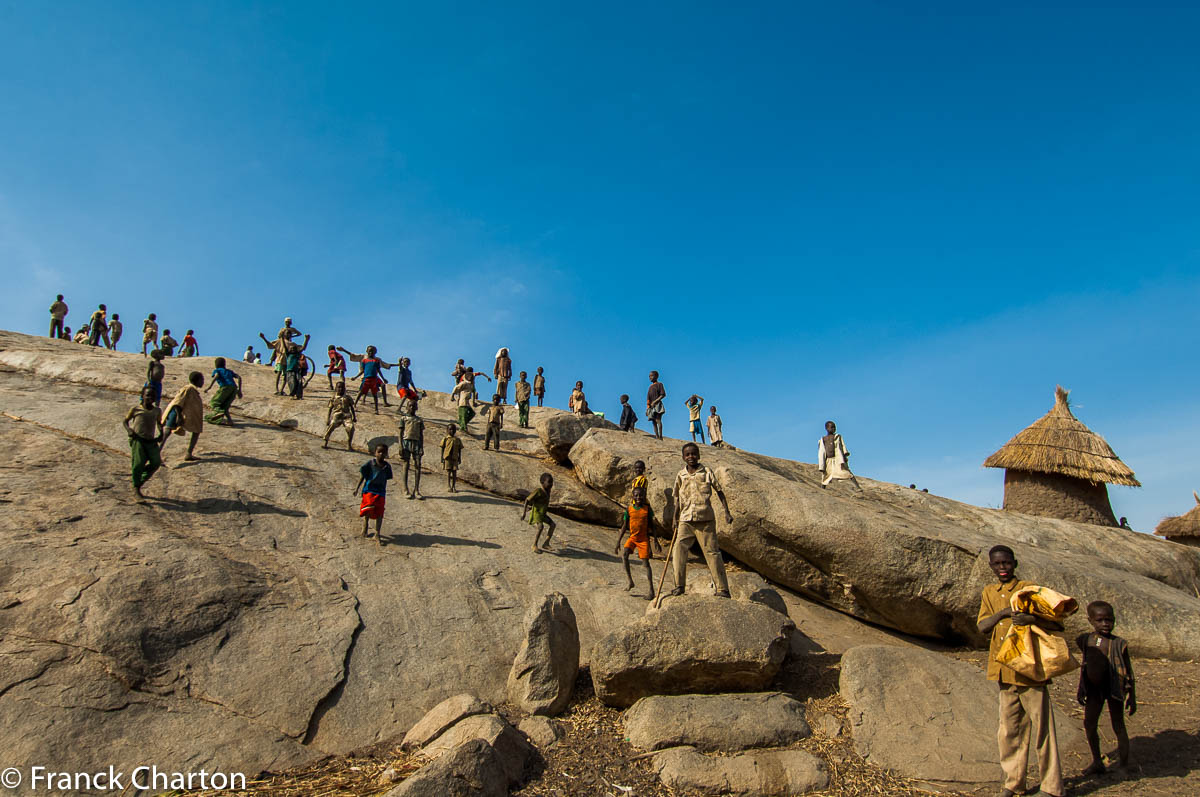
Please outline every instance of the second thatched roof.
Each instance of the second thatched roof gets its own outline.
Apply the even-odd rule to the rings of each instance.
[[[1020,432],[998,451],[986,459],[983,466],[990,467],[1064,475],[1096,483],[1109,483],[1130,486],[1141,486],[1131,469],[1122,462],[1105,440],[1076,419],[1070,410],[1067,391],[1057,386],[1055,406],[1044,416]]]
[[[1197,505],[1188,512],[1180,516],[1170,517],[1163,519],[1156,528],[1154,534],[1168,539],[1184,537],[1200,537],[1200,495],[1193,491]]]

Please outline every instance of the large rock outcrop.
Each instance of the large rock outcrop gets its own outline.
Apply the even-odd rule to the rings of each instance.
[[[597,415],[578,415],[566,413],[560,414],[546,415],[534,421],[533,425],[537,431],[543,447],[550,457],[560,464],[567,464],[570,450],[581,437],[592,429],[618,430],[616,425]]]
[[[728,691],[760,691],[772,682],[789,650],[791,635],[798,633],[791,619],[760,604],[713,597],[686,595],[666,600],[661,609],[634,620],[598,641],[592,650],[591,673],[597,696],[607,704],[625,708],[645,696]]]
[[[821,761],[815,756],[803,750],[759,750],[731,756],[707,756],[690,747],[681,747],[663,751],[654,757],[653,766],[661,781],[671,789],[690,791],[705,795],[744,795],[748,797],[793,797],[823,788],[828,785],[828,775]]]
[[[1133,532],[979,508],[859,477],[865,491],[858,493],[845,481],[821,490],[815,466],[742,452],[704,448],[703,460],[723,482],[734,518],[733,525],[717,522],[722,549],[768,578],[851,615],[912,634],[983,644],[975,626],[981,588],[991,580],[985,552],[1000,541],[1016,548],[1022,577],[1086,600],[1120,598],[1127,637],[1142,655],[1186,659],[1200,655],[1200,553]],[[568,456],[580,481],[617,501],[627,491],[635,459],[647,462],[651,503],[662,518],[673,513],[672,482],[681,465],[678,445],[639,435],[592,429],[578,441]],[[1077,615],[1067,630],[1085,631],[1086,619]]]

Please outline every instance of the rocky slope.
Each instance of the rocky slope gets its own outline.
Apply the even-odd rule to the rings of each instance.
[[[180,768],[255,771],[295,764],[401,735],[435,703],[467,689],[487,701],[504,702],[508,672],[522,639],[521,613],[551,591],[567,594],[576,615],[584,665],[596,640],[646,610],[641,596],[624,592],[613,527],[632,456],[649,462],[656,509],[661,512],[678,460],[678,443],[594,429],[569,449],[572,468],[551,459],[535,431],[506,429],[503,452],[482,452],[478,436],[467,439],[459,495],[447,495],[434,453],[453,408],[444,394],[432,394],[421,406],[426,422],[426,502],[405,501],[397,484],[391,490],[383,547],[361,539],[353,489],[367,446],[376,439],[395,441],[394,410],[361,413],[355,453],[319,447],[328,393],[320,374],[304,402],[273,396],[273,373],[264,366],[234,365],[246,381],[246,398],[234,405],[238,428],[205,428],[194,463],[182,463],[183,439],[169,442],[166,467],[145,488],[152,502],[136,506],[129,494],[127,442],[120,421],[143,382],[144,358],[0,331],[0,739],[12,759],[89,769],[127,760]],[[788,614],[817,650],[838,651],[863,643],[907,644],[847,614],[922,635],[969,635],[974,602],[986,575],[979,552],[998,539],[1018,544],[1026,571],[1082,596],[1101,583],[1121,590],[1127,635],[1143,654],[1195,656],[1200,650],[1195,629],[1200,553],[1141,535],[984,510],[866,480],[863,496],[815,488],[812,466],[752,454],[704,450],[730,482],[737,522],[721,536],[727,551],[771,578],[845,613],[833,612],[783,589]],[[561,518],[554,555],[535,555],[517,503],[547,470],[556,476],[555,510]],[[208,374],[213,358],[168,361],[164,404],[194,368]],[[542,426],[561,412],[534,408],[533,421]],[[752,591],[756,576],[739,573],[733,587]],[[1108,581],[1078,575],[1100,568]]]

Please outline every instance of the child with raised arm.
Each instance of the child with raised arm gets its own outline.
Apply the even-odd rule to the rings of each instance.
[[[242,397],[242,383],[239,375],[226,367],[226,360],[222,357],[216,357],[214,363],[214,369],[211,374],[211,380],[205,392],[217,385],[217,390],[210,403],[211,410],[205,417],[206,422],[216,424],[224,423],[230,427],[234,425],[230,412],[234,399]]]
[[[386,368],[391,368],[394,364],[388,363],[377,357],[377,350],[375,346],[367,346],[364,354],[356,354],[340,347],[336,349],[347,354],[350,361],[359,363],[360,371],[354,378],[362,377],[359,392],[355,399],[356,406],[369,393],[373,398],[375,414],[378,414],[379,398],[382,393],[384,406],[389,407],[385,386],[386,382],[381,371]]]
[[[649,587],[646,600],[653,600],[655,596],[652,569],[650,563],[650,530],[653,519],[653,511],[646,499],[646,491],[644,487],[634,487],[633,492],[633,500],[624,512],[618,535],[617,546],[613,553],[621,553],[627,584],[626,591],[634,588],[629,559],[631,551],[636,549],[645,568]],[[620,542],[627,531],[628,537],[622,552]]]
[[[485,441],[483,447],[485,451],[489,449],[489,444],[494,440],[496,452],[500,450],[500,436],[504,412],[504,408],[501,404],[501,395],[497,392],[493,397],[493,403],[484,410],[486,425]]]
[[[412,399],[405,399],[401,405],[401,414],[399,420],[399,435],[401,447],[401,457],[404,464],[404,488],[408,499],[424,500],[424,496],[420,493],[421,466],[423,455],[424,422],[416,415],[417,403]],[[409,478],[410,465],[415,472],[413,490],[409,490]]]
[[[473,405],[475,391],[473,384],[467,379],[464,371],[464,378],[456,385],[451,394],[451,398],[457,406],[458,420],[459,427],[463,432],[467,432],[469,423],[475,416]]]
[[[1047,682],[1034,681],[999,662],[996,658],[1004,639],[1012,625],[1036,625],[1047,631],[1060,632],[1064,628],[1058,622],[1031,614],[1014,613],[1011,607],[1012,596],[1021,588],[1035,585],[1016,578],[1017,561],[1012,548],[997,544],[988,553],[989,565],[998,582],[983,588],[977,623],[979,633],[990,636],[987,670],[987,679],[998,682],[999,706],[998,744],[1004,781],[1001,797],[1010,797],[1025,793],[1029,748],[1036,746],[1041,777],[1041,795],[1064,797],[1065,793]]]
[[[447,476],[447,482],[448,492],[456,493],[457,470],[461,462],[462,448],[462,441],[456,435],[457,428],[454,423],[448,423],[447,432],[440,445],[442,462]]]
[[[303,353],[306,349],[310,339],[310,335],[305,335],[302,345],[292,342],[286,343],[285,366],[284,372],[285,380],[285,393],[289,394],[293,400],[302,400],[305,383],[304,378],[304,373],[307,368],[307,360]]]
[[[1124,709],[1132,716],[1137,709],[1134,676],[1126,640],[1112,633],[1115,623],[1115,612],[1110,602],[1094,601],[1087,606],[1088,619],[1094,630],[1079,636],[1076,641],[1081,653],[1082,664],[1076,700],[1084,707],[1084,728],[1093,761],[1083,772],[1084,776],[1103,774],[1106,770],[1101,753],[1098,729],[1099,717],[1107,705],[1113,731],[1117,739],[1119,767],[1124,770],[1129,764],[1130,745],[1124,719]]]
[[[527,496],[523,504],[521,516],[522,520],[529,514],[528,524],[538,527],[533,544],[534,553],[540,553],[549,549],[549,544],[556,527],[553,518],[549,517],[548,512],[553,484],[553,477],[548,473],[543,473],[539,480],[540,486]],[[548,526],[548,532],[544,543],[539,544],[544,526]]]
[[[347,450],[352,450],[352,443],[357,419],[354,403],[345,392],[345,381],[339,381],[336,386],[334,395],[329,401],[327,413],[326,430],[322,447],[327,448],[332,434],[338,426],[344,426],[347,432]]]
[[[161,421],[161,413],[155,404],[153,392],[150,388],[143,388],[138,404],[129,410],[123,421],[124,427],[129,437],[131,452],[131,476],[133,493],[137,503],[145,503],[145,497],[141,491],[142,487],[161,465],[160,446],[162,442]]]
[[[201,372],[193,371],[189,375],[187,384],[179,390],[166,409],[163,427],[163,441],[160,447],[160,455],[172,433],[181,435],[190,432],[191,436],[184,461],[195,461],[194,451],[199,435],[203,430],[204,416],[204,405],[199,389],[204,386],[204,378]]]
[[[362,536],[369,538],[369,522],[374,518],[377,543],[382,548],[381,528],[386,504],[386,482],[393,478],[391,466],[387,461],[388,445],[380,443],[375,446],[373,459],[368,460],[360,469],[360,477],[353,494],[358,495],[361,488],[362,498],[360,506],[360,515],[363,519]]]
[[[546,390],[545,383],[544,371],[543,367],[538,367],[533,382],[533,395],[537,398],[537,407],[542,407]]]
[[[701,420],[701,410],[704,404],[704,398],[693,393],[684,403],[689,412],[689,422],[692,441],[695,442],[698,434],[701,445],[705,443],[703,427]]]

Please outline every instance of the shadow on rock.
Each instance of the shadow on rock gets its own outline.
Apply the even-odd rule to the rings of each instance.
[[[206,498],[192,501],[172,498],[153,498],[154,502],[182,511],[209,515],[228,513],[273,514],[291,517],[308,517],[307,513],[278,506],[265,501],[249,500],[240,501],[220,498]]]
[[[1104,775],[1093,777],[1074,776],[1064,780],[1071,794],[1080,796],[1102,791],[1121,781],[1143,781],[1158,778],[1185,778],[1190,773],[1200,768],[1200,731],[1189,731],[1174,729],[1167,729],[1150,736],[1131,737],[1131,762],[1128,772],[1121,773],[1112,768]],[[1103,742],[1107,745],[1112,736],[1102,736]]]
[[[285,470],[297,470],[310,472],[314,470],[304,466],[289,464],[242,455],[228,454],[215,454],[207,455],[202,454],[194,461],[182,461],[174,467],[180,469],[205,463],[220,463]]]
[[[485,541],[436,534],[422,533],[401,533],[392,535],[385,535],[384,541],[389,544],[396,544],[401,546],[419,548],[427,548],[437,545],[460,546],[472,546],[489,549],[500,549],[501,545]]]

